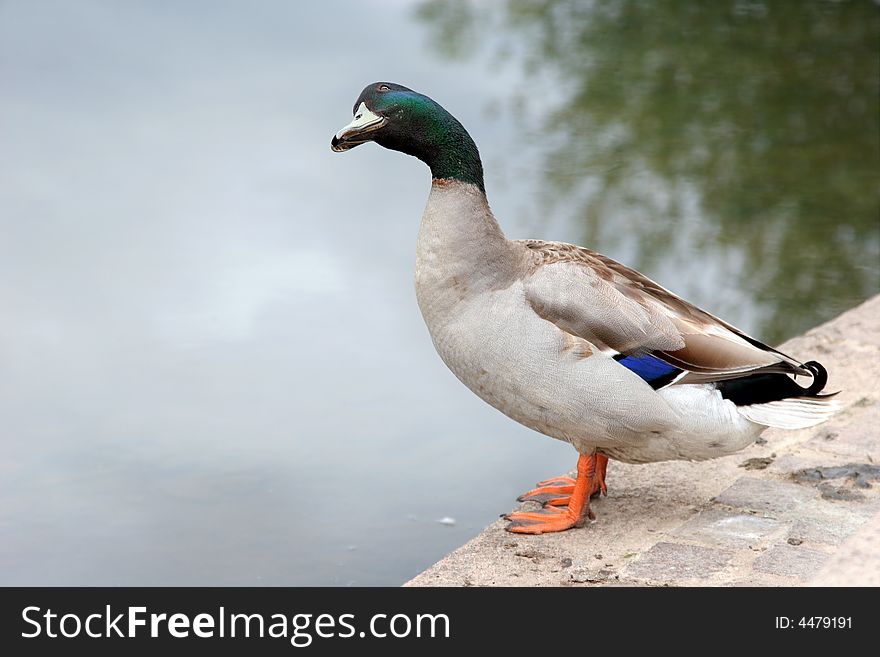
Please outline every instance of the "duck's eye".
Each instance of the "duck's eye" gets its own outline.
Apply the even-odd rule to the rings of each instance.
[[[362,114],[358,114],[354,117],[356,121],[362,118]]]
[[[390,87],[388,85],[382,84],[378,86],[378,91],[382,92],[386,91],[390,91]]]

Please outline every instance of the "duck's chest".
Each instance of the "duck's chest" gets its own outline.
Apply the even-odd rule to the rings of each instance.
[[[596,391],[589,387],[599,379],[589,373],[590,363],[574,350],[567,351],[560,331],[531,311],[526,301],[522,282],[516,281],[506,288],[461,295],[453,285],[436,288],[422,276],[417,276],[417,292],[420,308],[439,356],[460,381],[486,402],[518,422],[547,435],[571,442],[584,430],[587,400],[595,398]]]
[[[561,332],[534,313],[527,303],[522,275],[528,264],[522,249],[504,238],[484,203],[484,198],[453,186],[435,184],[420,229],[416,253],[415,286],[419,306],[437,351],[450,370],[477,395],[512,418],[542,432],[561,437],[569,434],[576,408],[567,413],[565,402],[560,403],[560,375],[568,370],[560,367]],[[570,383],[578,377],[566,377]]]
[[[470,294],[462,291],[467,283],[451,283],[441,287],[428,283],[417,274],[416,288],[419,305],[436,350],[449,369],[468,387],[489,403],[507,413],[522,417],[533,398],[541,398],[549,365],[558,355],[555,335],[548,329],[549,324],[527,310],[521,282],[507,288]]]
[[[441,184],[435,181],[421,224],[416,248],[415,287],[420,309],[436,346],[447,365],[462,379],[463,370],[486,368],[487,360],[496,359],[500,363],[510,358],[507,346],[517,333],[527,329],[528,316],[520,269],[521,254],[505,239],[485,203],[485,197],[471,187],[458,184]],[[507,353],[507,359],[500,358],[500,351]]]

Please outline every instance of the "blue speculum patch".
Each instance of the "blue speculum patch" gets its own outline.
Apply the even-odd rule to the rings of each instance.
[[[650,354],[639,356],[627,356],[620,354],[614,357],[619,363],[642,378],[656,390],[672,382],[683,370],[669,364]]]

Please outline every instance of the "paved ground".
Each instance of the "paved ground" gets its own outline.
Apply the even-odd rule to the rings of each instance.
[[[609,463],[609,496],[593,503],[598,520],[585,528],[541,536],[521,536],[505,532],[501,520],[405,585],[414,586],[731,585],[880,585],[880,361],[880,295],[824,325],[784,344],[783,350],[800,358],[820,360],[830,371],[829,391],[840,389],[844,410],[824,425],[801,431],[767,430],[764,444],[756,444],[735,455],[702,463],[671,462],[640,466]]]

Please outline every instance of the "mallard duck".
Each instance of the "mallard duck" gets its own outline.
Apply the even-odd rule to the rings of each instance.
[[[577,476],[546,479],[519,499],[543,502],[541,510],[508,513],[508,531],[534,534],[567,530],[595,519],[590,498],[604,492],[608,458],[633,464],[675,459],[702,460],[732,454],[752,443],[766,428],[799,429],[819,424],[835,412],[838,403],[822,392],[828,379],[826,369],[816,361],[801,362],[756,340],[735,327],[679,297],[638,272],[589,249],[567,243],[506,239],[488,204],[480,155],[474,141],[458,120],[431,98],[395,83],[381,82],[368,85],[353,104],[354,119],[331,138],[331,150],[342,153],[368,141],[417,157],[430,167],[432,182],[417,241],[415,279],[417,301],[438,354],[459,380],[485,401],[514,420],[545,435],[570,443],[578,451]],[[805,388],[795,381],[800,376],[811,377]]]

